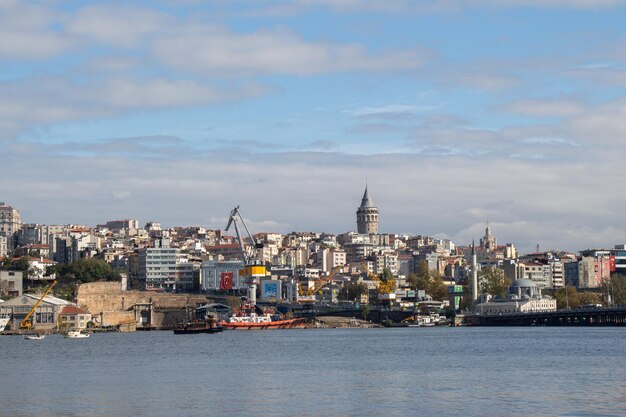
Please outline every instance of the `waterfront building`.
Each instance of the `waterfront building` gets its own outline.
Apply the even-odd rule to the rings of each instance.
[[[4,202],[0,202],[0,235],[6,238],[7,251],[10,252],[15,248],[15,235],[21,227],[21,218],[19,210],[16,209],[8,205]]]
[[[530,279],[525,278],[514,281],[510,286],[508,295],[503,299],[494,299],[477,304],[475,310],[477,314],[485,315],[509,313],[530,312],[537,312],[556,311],[556,301],[550,297],[542,294],[538,285]]]
[[[240,260],[219,261],[209,260],[202,262],[200,275],[201,277],[201,287],[202,291],[237,290],[246,288],[246,284],[238,272],[244,268],[244,262]]]
[[[91,314],[87,311],[75,305],[66,305],[60,309],[58,320],[59,326],[61,328],[82,330],[87,328],[87,324],[92,318]]]
[[[369,194],[367,184],[365,190],[361,204],[356,213],[357,221],[357,230],[359,234],[378,234],[378,224],[379,216],[378,209],[374,204]]]
[[[40,303],[32,316],[33,329],[38,330],[52,330],[57,327],[59,311],[65,306],[73,305],[71,302],[55,297],[47,295]],[[40,299],[41,295],[23,294],[22,295],[11,299],[3,303],[0,303],[0,315],[7,314],[13,318],[11,325],[7,330],[18,330],[18,326],[32,308]]]

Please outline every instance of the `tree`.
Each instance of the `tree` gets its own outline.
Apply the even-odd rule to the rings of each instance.
[[[339,294],[339,298],[343,300],[355,301],[359,301],[362,294],[367,294],[368,290],[367,286],[363,283],[349,283],[343,287]]]
[[[611,276],[609,280],[605,280],[603,283],[603,293],[610,295],[611,299],[613,305],[626,305],[626,275],[616,274]]]
[[[480,289],[479,293],[488,294],[502,298],[506,296],[508,288],[511,284],[511,280],[506,277],[503,270],[495,267],[484,267],[478,272],[479,289]]]
[[[581,292],[580,295],[580,299],[581,305],[600,304],[601,304],[601,299],[600,294],[599,294],[595,292]]]
[[[83,283],[103,280],[108,281],[120,280],[120,274],[104,261],[94,258],[83,258],[74,262],[66,264],[58,264],[48,267],[47,274],[56,273],[58,280],[62,283]]]
[[[416,273],[408,275],[407,279],[408,284],[416,290],[423,290],[435,300],[442,300],[447,297],[447,288],[443,282],[441,275],[436,272],[429,269],[428,264],[424,259],[418,265]]]
[[[566,286],[568,287],[560,288],[554,292],[554,297],[557,302],[557,309],[575,308],[581,305],[581,301],[580,294],[575,287],[571,286]]]

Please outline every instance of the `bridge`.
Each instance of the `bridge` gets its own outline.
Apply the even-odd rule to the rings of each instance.
[[[546,326],[626,326],[626,306],[606,308],[583,308],[545,312],[519,313],[508,313],[484,315],[479,314],[469,315],[465,316],[465,321],[468,325],[487,326],[531,326],[535,325]]]

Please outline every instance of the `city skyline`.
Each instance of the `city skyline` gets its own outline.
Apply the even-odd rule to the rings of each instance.
[[[488,220],[501,243],[512,242],[525,253],[535,248],[573,250],[623,244],[626,222],[618,210],[626,201],[619,191],[624,178],[621,161],[624,152],[626,56],[623,1],[548,1],[522,0],[501,5],[489,1],[375,2],[370,1],[216,2],[163,2],[49,3],[2,2],[0,10],[0,63],[0,145],[3,150],[0,200],[21,210],[23,222],[94,225],[119,217],[158,221],[166,225],[201,225],[222,230],[232,207],[238,204],[253,230],[287,233],[296,229],[340,233],[356,228],[354,218],[366,179],[380,213],[380,233],[410,233],[447,237],[462,245],[482,235]]]

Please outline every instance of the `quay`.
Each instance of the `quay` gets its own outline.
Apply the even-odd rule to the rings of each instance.
[[[466,325],[483,326],[626,326],[626,306],[609,308],[584,308],[546,312],[518,313],[507,313],[488,315],[483,315],[477,314],[464,316]]]

